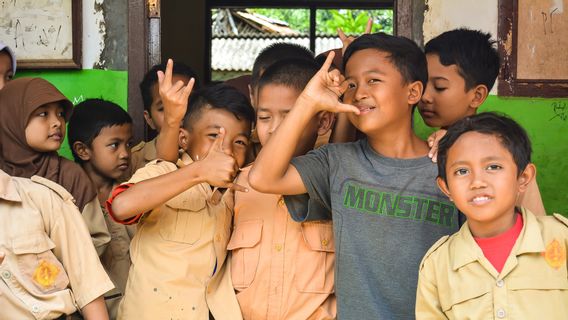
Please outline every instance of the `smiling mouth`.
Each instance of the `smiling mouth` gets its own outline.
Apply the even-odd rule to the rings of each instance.
[[[360,111],[360,115],[368,113],[375,109],[375,107],[373,106],[360,105],[356,105],[356,106],[359,110]]]
[[[474,205],[483,205],[488,203],[492,201],[493,199],[493,198],[487,195],[479,195],[481,196],[477,196],[470,200],[470,203]]]

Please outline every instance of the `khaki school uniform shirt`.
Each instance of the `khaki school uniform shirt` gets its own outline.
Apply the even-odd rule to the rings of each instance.
[[[228,247],[231,252],[231,276],[244,319],[336,319],[336,300],[334,292],[334,265],[335,257],[332,225],[330,221],[300,223],[293,221],[281,196],[277,195],[260,193],[251,188],[248,182],[249,166],[240,173],[237,183],[248,188],[249,192],[235,192],[235,203],[234,228]]]
[[[97,197],[94,197],[93,200],[86,204],[82,210],[81,215],[86,225],[91,236],[91,240],[98,255],[101,256],[105,251],[111,240],[111,236],[106,224],[103,212]]]
[[[130,251],[129,253],[130,242],[134,235],[136,226],[134,225],[125,225],[115,222],[109,215],[105,208],[101,207],[104,213],[104,218],[111,236],[111,241],[101,257],[101,261],[104,267],[114,284],[115,288],[105,294],[105,302],[109,313],[110,319],[116,319],[120,302],[124,294],[130,266]]]
[[[226,194],[216,206],[210,202],[212,191],[210,185],[203,183],[194,186],[142,216],[130,247],[132,265],[129,274],[125,295],[119,309],[119,319],[209,319],[210,311],[216,320],[231,319],[242,319],[239,307],[231,283],[229,271],[225,266],[225,262],[232,218],[232,194]],[[175,171],[178,167],[172,163],[163,161],[155,161],[138,170],[128,183],[135,183]],[[184,154],[177,165],[182,167],[192,162],[188,155]]]
[[[72,314],[114,287],[105,272],[91,243],[87,228],[77,208],[72,201],[72,196],[61,186],[49,180],[36,176],[29,179],[11,177],[0,170],[0,251],[6,255],[0,266],[0,319],[53,319],[65,314]]]
[[[426,254],[420,268],[417,293],[416,314],[417,319],[530,319],[563,320],[568,319],[568,278],[567,269],[568,219],[559,215],[536,217],[527,210],[522,209],[524,226],[501,272],[497,272],[476,243],[466,222],[457,234],[440,239]]]
[[[157,158],[156,141],[156,137],[152,140],[147,142],[142,141],[131,149],[130,165],[129,169],[124,178],[124,181],[128,180],[138,169],[143,167],[150,162]]]

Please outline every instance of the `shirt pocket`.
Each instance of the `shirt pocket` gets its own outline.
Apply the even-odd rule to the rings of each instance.
[[[165,203],[165,207],[159,218],[159,230],[161,236],[164,240],[193,245],[201,238],[202,231],[206,204],[205,198],[201,197],[189,197],[186,191]]]
[[[510,291],[510,298],[511,304],[521,306],[518,310],[523,313],[518,316],[527,319],[565,319],[568,314],[568,280],[565,272],[559,272],[557,276],[542,270],[540,270],[524,277],[514,277],[504,280],[506,285]]]
[[[238,290],[242,290],[248,288],[252,283],[255,277],[259,264],[261,247],[260,242],[262,236],[263,220],[259,219],[255,220],[251,220],[238,223],[235,227],[226,249],[231,250],[231,275],[234,288]]]
[[[444,292],[440,292],[440,304],[443,311],[449,319],[493,319],[493,303],[491,289],[488,285],[478,284],[468,281],[464,281],[463,285],[452,285],[452,289]]]
[[[297,290],[301,292],[312,293],[334,293],[334,275],[335,253],[333,231],[331,220],[324,222],[306,222],[301,224],[301,230],[303,238],[303,242],[298,245],[298,258],[296,262],[295,283]]]
[[[44,233],[37,233],[13,239],[12,244],[12,249],[16,258],[18,267],[21,274],[22,286],[26,288],[30,293],[39,293],[43,294],[63,290],[69,285],[69,279],[63,266],[51,250],[55,248],[53,241]]]

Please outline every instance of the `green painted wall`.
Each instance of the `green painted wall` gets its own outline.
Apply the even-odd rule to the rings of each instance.
[[[81,102],[89,98],[101,98],[116,103],[126,110],[127,108],[127,90],[128,80],[126,71],[94,70],[79,70],[75,71],[63,70],[58,71],[50,70],[48,71],[17,71],[17,77],[40,77],[46,79],[54,85],[74,104]],[[67,142],[67,135],[59,153],[64,156],[72,160],[71,152]]]
[[[505,113],[520,123],[527,131],[532,141],[533,151],[532,159],[538,170],[537,179],[545,207],[549,213],[556,212],[561,213],[568,217],[568,98],[556,99],[528,98],[504,98],[490,95],[487,100],[481,107],[479,111],[495,111]],[[425,139],[433,130],[424,124],[418,113],[415,115],[415,127],[418,134]]]

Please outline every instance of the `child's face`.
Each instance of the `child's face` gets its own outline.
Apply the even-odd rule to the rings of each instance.
[[[223,149],[234,157],[240,168],[244,165],[247,147],[249,142],[251,127],[250,122],[244,119],[240,120],[235,117],[231,112],[221,109],[214,109],[206,107],[201,113],[196,120],[193,121],[191,130],[182,129],[180,145],[191,157],[194,160],[204,159],[208,153],[218,134],[221,127],[225,128],[225,135],[223,143]]]
[[[275,132],[294,105],[301,92],[286,86],[269,84],[261,88],[259,95],[257,113],[256,129],[261,145],[265,146],[271,136]],[[303,131],[302,135],[293,156],[303,155],[313,148],[317,138],[318,130],[318,120],[316,116]]]
[[[475,96],[475,89],[467,90],[464,78],[459,74],[457,65],[443,66],[437,54],[427,54],[427,64],[429,77],[427,86],[418,107],[420,113],[426,124],[431,127],[447,127],[467,116],[475,114],[477,108],[471,107],[471,103]]]
[[[0,89],[2,89],[8,81],[12,80],[13,77],[12,62],[11,56],[5,51],[0,51]]]
[[[390,128],[397,129],[404,123],[409,123],[411,110],[409,103],[409,85],[405,85],[402,75],[391,62],[387,53],[374,49],[364,49],[354,53],[348,61],[346,67],[345,74],[348,87],[344,94],[344,102],[360,108],[360,116],[350,112],[348,116],[352,124],[358,129],[367,135],[376,131]],[[416,100],[421,99],[418,93]]]
[[[132,135],[132,124],[123,124],[102,128],[98,136],[92,141],[91,146],[86,149],[89,155],[88,162],[98,174],[108,179],[115,180],[123,176],[126,171],[129,167],[129,161],[131,153]]]
[[[32,112],[25,130],[25,135],[27,143],[33,150],[40,152],[46,152],[57,151],[60,147],[65,136],[66,126],[65,128],[64,109],[58,102],[53,102],[41,106]]]
[[[164,111],[163,107],[162,100],[159,93],[159,85],[157,82],[151,86],[152,102],[150,107],[150,111],[144,111],[144,116],[147,123],[151,128],[155,130],[159,133],[163,124],[164,118]],[[177,83],[177,81],[183,81],[185,85],[189,82],[190,78],[184,75],[174,74],[172,77],[172,83]]]
[[[515,205],[519,193],[523,191],[527,178],[525,173],[517,174],[517,166],[510,152],[506,149],[495,135],[485,134],[477,132],[466,132],[448,149],[446,166],[447,184],[441,178],[437,179],[441,189],[454,201],[457,208],[466,215],[472,232],[478,232],[485,234],[500,233],[507,230],[513,218]]]

